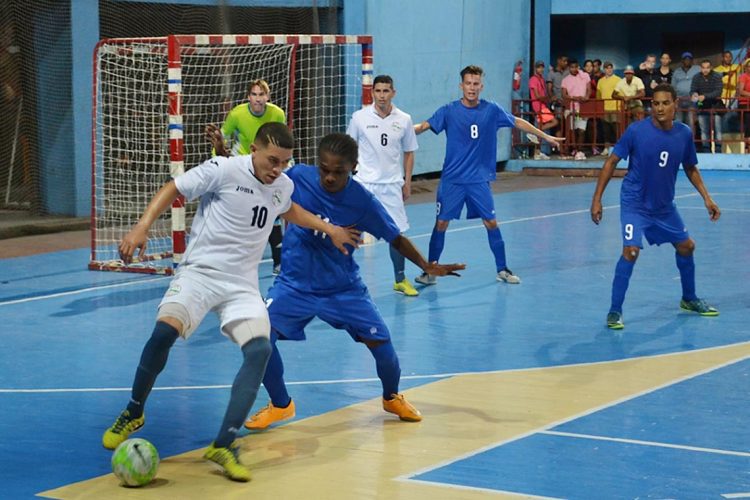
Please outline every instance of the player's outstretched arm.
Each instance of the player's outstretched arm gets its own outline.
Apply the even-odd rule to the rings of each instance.
[[[534,135],[559,148],[564,140],[564,138],[555,137],[550,135],[539,129],[526,120],[518,117],[515,117],[515,127],[523,131]]]
[[[696,165],[686,165],[684,168],[686,174],[692,185],[694,186],[701,196],[708,211],[711,221],[716,221],[721,217],[721,212],[717,204],[713,201],[704,184],[702,177],[698,168]]]
[[[595,224],[599,224],[603,216],[603,210],[601,202],[602,197],[608,183],[613,175],[616,166],[620,159],[616,154],[612,153],[606,160],[600,171],[592,201],[590,211],[592,220]]]
[[[292,202],[291,208],[285,213],[281,215],[282,218],[296,225],[324,233],[330,237],[332,242],[343,254],[348,255],[348,251],[345,245],[349,245],[357,249],[361,243],[361,232],[351,227],[344,227],[333,225],[314,215],[296,203]]]
[[[407,237],[399,235],[390,243],[399,253],[421,268],[425,272],[434,276],[444,276],[449,275],[456,276],[460,276],[456,271],[465,269],[465,264],[440,264],[436,262],[430,263],[423,257],[419,251]]]
[[[418,135],[430,129],[430,125],[427,121],[423,121],[423,122],[414,125],[414,130],[417,135]]]
[[[220,128],[214,124],[207,124],[204,131],[206,137],[212,145],[214,150],[214,155],[228,157],[232,155],[227,148],[227,145],[222,132],[221,128]]]
[[[146,247],[150,228],[153,223],[166,208],[170,206],[180,193],[177,188],[173,179],[162,187],[151,200],[140,219],[126,235],[121,240],[118,247],[121,259],[127,264],[131,263],[135,251],[139,250],[139,256],[144,254]]]

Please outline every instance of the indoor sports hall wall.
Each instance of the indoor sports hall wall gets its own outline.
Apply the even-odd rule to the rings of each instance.
[[[482,98],[493,100],[510,110],[512,72],[515,62],[519,60],[529,61],[530,0],[411,0],[406,2],[399,0],[367,0],[363,2],[345,2],[345,25],[352,34],[359,29],[374,36],[374,73],[387,73],[394,77],[397,93],[395,103],[417,122],[428,119],[438,107],[460,97],[459,72],[465,65],[474,64],[482,66],[485,71],[485,87]],[[415,173],[435,172],[441,169],[444,153],[445,135],[436,136],[428,131],[419,137],[419,150],[416,155]],[[506,130],[499,135],[498,161],[507,160],[510,154],[510,133]]]

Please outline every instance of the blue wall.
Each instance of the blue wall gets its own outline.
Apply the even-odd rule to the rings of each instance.
[[[411,0],[407,2],[396,0],[363,0],[347,0],[345,4],[345,29],[351,35],[363,27],[355,23],[364,18],[364,31],[374,36],[374,74],[387,73],[394,77],[397,93],[396,104],[417,122],[428,119],[438,107],[461,96],[458,86],[460,69],[470,64],[481,65],[485,71],[485,88],[482,98],[496,101],[509,108],[513,67],[516,60],[523,59],[528,69],[528,53],[530,0]],[[419,136],[420,148],[416,155],[415,174],[440,170],[444,156],[445,136],[427,132]],[[498,160],[508,159],[510,154],[510,135],[507,130],[501,132],[498,150]],[[354,18],[352,27],[346,22],[349,18]],[[361,16],[351,12],[361,8]]]
[[[618,0],[552,0],[552,15],[563,14],[583,15],[598,14],[667,14],[690,13],[720,13],[749,12],[750,4],[747,0],[715,0],[711,1],[701,0],[629,0],[625,2]]]

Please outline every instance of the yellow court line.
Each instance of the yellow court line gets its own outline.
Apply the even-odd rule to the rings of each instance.
[[[162,499],[216,498],[221,499],[364,499],[368,498],[450,500],[515,497],[507,494],[456,488],[407,480],[413,475],[551,427],[560,423],[750,357],[750,342],[723,347],[614,362],[525,370],[461,375],[408,390],[409,400],[423,412],[424,420],[420,423],[404,423],[383,412],[377,399],[294,422],[279,428],[243,438],[241,459],[253,470],[253,481],[245,484],[229,482],[201,459],[202,449],[163,459],[156,481],[149,486],[132,490],[119,487],[113,475],[107,475],[40,493],[46,497],[85,499],[119,498]]]

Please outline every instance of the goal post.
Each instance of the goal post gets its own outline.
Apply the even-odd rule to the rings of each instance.
[[[271,102],[282,108],[295,135],[295,162],[315,163],[318,140],[328,133],[345,131],[349,118],[354,111],[371,102],[372,72],[372,37],[362,35],[171,35],[166,37],[103,39],[95,47],[93,65],[91,258],[88,269],[171,274],[179,263],[187,243],[190,225],[197,206],[179,197],[152,226],[145,255],[127,266],[119,258],[118,243],[136,222],[157,190],[172,178],[211,156],[211,144],[203,137],[206,124],[222,124],[229,110],[246,101],[248,83],[257,79],[266,79],[271,89]]]

